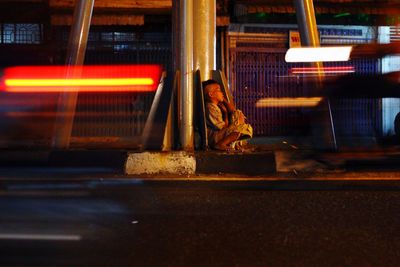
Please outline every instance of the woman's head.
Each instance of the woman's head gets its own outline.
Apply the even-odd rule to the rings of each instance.
[[[214,80],[208,80],[204,82],[203,81],[204,94],[206,101],[213,102],[221,102],[224,100],[224,96],[222,92],[219,84]]]

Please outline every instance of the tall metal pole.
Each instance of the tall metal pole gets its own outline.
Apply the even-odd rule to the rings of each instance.
[[[215,69],[216,63],[216,0],[194,0],[194,10],[193,14],[194,26],[194,70],[200,69],[201,76],[203,80],[207,80],[211,78],[211,71]]]
[[[296,11],[297,20],[300,33],[301,42],[303,46],[308,46],[315,47],[320,46],[319,36],[314,11],[313,0],[294,0]]]
[[[67,66],[75,66],[83,65],[87,43],[94,3],[95,0],[77,0],[74,12],[69,39],[66,63]],[[55,126],[55,132],[53,142],[53,148],[60,149],[66,149],[69,147],[75,113],[78,94],[77,92],[69,93],[71,92],[65,92],[60,94],[58,101],[58,105]],[[81,73],[75,73],[70,70],[66,74],[67,78],[77,77]]]
[[[319,34],[317,28],[313,3],[313,0],[294,0],[298,25],[300,34],[301,42],[302,46],[316,47],[320,46]],[[326,109],[322,110],[323,114],[322,119],[322,124],[329,123],[329,125],[323,126],[323,138],[325,142],[329,144],[329,148],[337,150],[337,146],[330,103],[329,99],[325,99]],[[321,83],[324,75],[323,71],[318,72],[318,77],[317,86],[321,87]],[[322,62],[316,62],[315,65],[318,69],[322,69],[323,66]],[[329,128],[329,131],[325,130]]]
[[[180,10],[180,2],[183,0],[176,0],[172,1],[172,69],[175,74],[180,67],[180,61],[181,63],[180,56],[180,47],[181,43],[180,38],[180,23],[181,25],[180,18],[181,13]]]
[[[180,133],[180,137],[182,148],[187,151],[194,151],[194,146],[193,109],[193,35],[193,0],[181,0],[180,10],[181,14],[180,18],[181,44],[181,55],[180,57],[181,61],[180,65],[181,75],[181,88],[180,111],[180,118],[182,118]]]

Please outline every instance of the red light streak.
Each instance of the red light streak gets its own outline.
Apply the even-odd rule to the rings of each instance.
[[[3,83],[5,91],[16,93],[46,93],[71,92],[151,92],[156,90],[160,79],[162,71],[161,66],[157,65],[97,65],[95,66],[27,66],[13,67],[5,69]]]

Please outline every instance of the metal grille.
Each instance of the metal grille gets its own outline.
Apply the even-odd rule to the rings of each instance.
[[[37,24],[2,24],[3,31],[2,32],[2,37],[3,43],[8,44],[40,44],[42,39],[41,25]]]
[[[249,121],[254,127],[254,133],[258,136],[279,136],[305,134],[309,131],[311,108],[273,107],[257,108],[255,104],[260,98],[301,97],[306,95],[309,88],[305,79],[300,76],[289,75],[289,68],[303,66],[299,64],[287,64],[284,60],[285,51],[249,51],[244,48],[231,49],[231,64],[233,72],[232,81],[234,85],[234,90],[233,94],[238,107],[244,111]],[[381,131],[379,99],[340,99],[332,102],[332,107],[335,126],[337,133],[344,136],[372,136]],[[357,73],[379,73],[379,62],[375,60],[360,59],[355,61],[342,63],[327,63],[326,66],[354,66]]]
[[[169,67],[170,57],[170,47],[169,47],[162,43],[151,43],[142,41],[135,44],[122,44],[112,45],[112,51],[108,51],[107,49],[97,50],[93,50],[87,51],[85,58],[85,64],[161,64],[165,68]]]
[[[90,94],[80,95],[78,101],[78,111],[83,111],[76,117],[74,131],[74,135],[82,137],[97,136],[117,136],[127,138],[133,138],[141,136],[155,93],[147,94],[126,94],[118,94],[98,95]],[[85,58],[85,64],[133,64],[137,63],[156,64],[167,64],[169,57],[169,49],[163,47],[151,46],[151,47],[140,49],[136,51],[131,51],[116,53],[97,51],[89,51]]]
[[[382,131],[382,122],[380,104],[380,99],[366,99],[340,99],[332,100],[332,110],[336,133],[338,136],[349,137],[349,136],[356,137],[364,137],[381,135]],[[350,64],[355,67],[356,73],[363,74],[374,74],[380,72],[380,65],[378,60],[364,59],[360,59],[358,60],[354,60],[348,64]]]
[[[391,26],[390,29],[390,43],[395,42],[400,42],[400,27],[398,26]]]
[[[231,72],[230,83],[237,106],[244,111],[249,121],[254,127],[254,135],[259,136],[288,136],[308,134],[310,129],[312,108],[284,107],[268,107],[256,108],[256,102],[263,98],[296,97],[304,97],[312,84],[307,84],[306,77],[290,75],[289,71],[291,67],[303,67],[303,64],[288,64],[284,61],[285,47],[287,43],[284,37],[272,39],[271,33],[278,33],[287,32],[292,28],[277,29],[273,26],[257,27],[244,27],[246,32],[259,33],[259,37],[253,36],[251,40],[247,35],[236,33],[242,28],[237,25],[232,28],[230,54],[230,68]],[[332,110],[336,131],[340,136],[373,136],[381,132],[380,99],[340,99],[331,102]],[[374,37],[373,29],[366,27],[358,27],[320,26],[321,42],[326,45],[333,44],[354,44],[370,42]],[[326,63],[325,66],[354,66],[356,72],[361,74],[372,73],[380,73],[379,61],[362,59],[350,62],[340,63]]]
[[[78,98],[77,111],[74,123],[73,136],[78,137],[117,137],[126,140],[139,140],[143,131],[146,120],[154,97],[154,93],[114,93],[110,94],[80,94]],[[108,64],[161,64],[166,70],[171,64],[170,42],[168,38],[163,39],[164,33],[155,33],[152,35],[144,35],[139,38],[135,32],[123,31],[116,29],[112,31],[106,29],[96,28],[96,31],[91,31],[89,35],[88,48],[85,57],[85,65]],[[64,46],[68,37],[68,29],[64,29],[56,32],[56,37]],[[64,56],[61,56],[59,64],[63,63]],[[65,45],[63,48],[65,53]]]
[[[238,107],[243,110],[254,129],[254,134],[259,136],[290,135],[296,132],[304,132],[307,126],[306,117],[307,109],[301,108],[278,108],[274,107],[256,108],[256,102],[262,98],[281,97],[291,97],[304,96],[305,92],[305,84],[301,77],[288,76],[289,67],[284,60],[285,51],[277,52],[269,51],[259,52],[253,52],[245,51],[241,50],[233,50],[232,64],[234,65],[233,72],[235,89],[233,93],[235,101]]]
[[[128,138],[139,137],[142,133],[155,93],[151,94],[120,94],[98,95],[89,94],[80,96],[78,100],[78,110],[86,110],[90,111],[77,116],[75,123],[74,136],[116,136]],[[145,42],[141,42],[133,51],[132,47],[122,52],[92,51],[88,51],[85,58],[85,64],[91,65],[96,64],[160,64],[167,66],[170,59],[170,48],[162,44],[150,44]]]
[[[78,100],[78,104],[74,121],[73,136],[80,137],[120,137],[126,139],[133,139],[141,136],[151,105],[154,94],[121,93],[117,94],[80,94]]]
[[[3,42],[6,44],[11,44],[15,42],[15,25],[13,24],[4,24],[3,27]]]

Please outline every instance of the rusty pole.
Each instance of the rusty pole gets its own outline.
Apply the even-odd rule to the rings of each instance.
[[[202,80],[207,80],[212,78],[211,71],[216,69],[216,0],[194,0],[194,7],[193,15],[194,25],[194,70],[199,69],[201,74]]]
[[[317,25],[315,17],[315,13],[314,9],[313,0],[294,0],[298,25],[301,41],[302,46],[319,47],[320,45],[319,33],[317,29]],[[326,146],[328,143],[328,147],[335,150],[337,149],[337,145],[330,102],[329,99],[325,99],[324,103],[326,104],[322,111],[322,128],[324,144],[322,146]],[[324,75],[323,71],[320,71],[316,82],[318,87],[322,87],[322,80]],[[323,65],[322,62],[316,62],[315,65],[318,69],[322,69]],[[321,143],[316,145],[321,147]],[[329,125],[325,125],[328,121]]]

